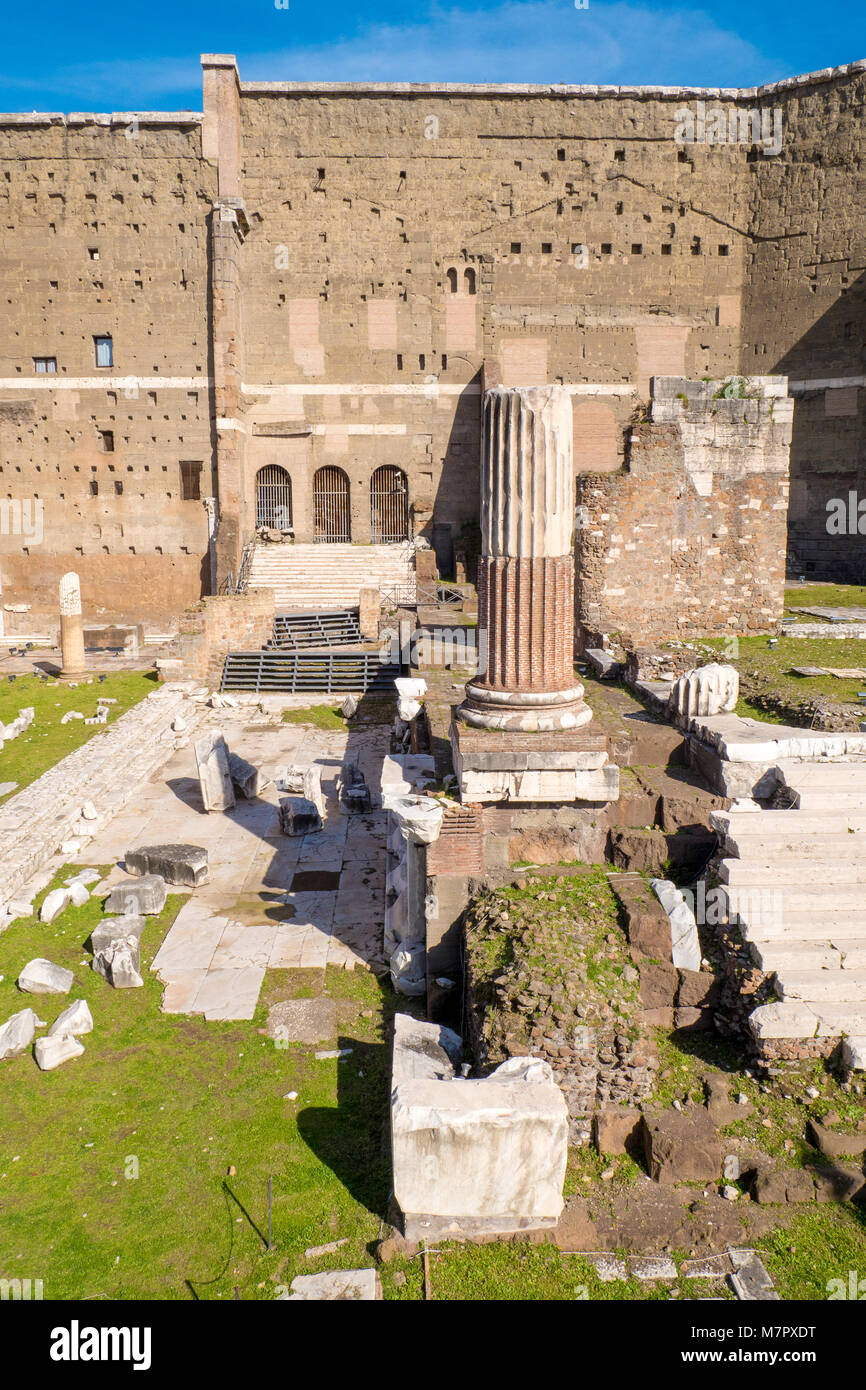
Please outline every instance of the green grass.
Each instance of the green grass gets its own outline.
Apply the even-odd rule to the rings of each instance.
[[[124,672],[107,676],[103,683],[95,679],[91,684],[78,684],[74,689],[61,681],[42,681],[36,676],[18,676],[14,682],[0,678],[0,720],[4,725],[13,721],[21,709],[31,705],[35,711],[34,723],[25,732],[5,744],[0,754],[0,781],[17,781],[19,790],[26,787],[73,750],[99,735],[121,715],[156,688],[156,675],[151,672]],[[60,719],[68,710],[78,710],[88,718],[96,714],[98,695],[116,699],[118,704],[110,706],[107,724],[88,726],[80,719],[62,725]]]
[[[299,709],[285,709],[282,714],[282,723],[312,726],[318,729],[330,731],[343,731],[347,729],[348,724],[339,707],[332,707],[325,705],[318,705]]]
[[[625,1281],[602,1282],[593,1265],[579,1256],[564,1254],[551,1244],[534,1245],[524,1242],[480,1245],[438,1244],[429,1257],[432,1299],[442,1301],[669,1301],[673,1289],[682,1297],[718,1296],[733,1297],[722,1282],[681,1278],[668,1282],[640,1281],[632,1277]],[[422,1261],[418,1258],[394,1262],[383,1269],[383,1283],[388,1297],[422,1298],[423,1280]],[[395,1275],[405,1277],[405,1284],[394,1285]]]
[[[792,613],[794,608],[809,607],[866,607],[866,585],[806,584],[787,584],[785,590],[784,608],[786,613]],[[797,616],[803,621],[820,621],[803,613]]]
[[[785,1230],[775,1230],[756,1242],[781,1299],[824,1300],[836,1289],[828,1288],[831,1280],[842,1279],[849,1298],[849,1271],[855,1271],[858,1280],[866,1280],[866,1215],[861,1207],[828,1203],[805,1208]],[[865,1283],[861,1295],[866,1292]]]
[[[349,729],[392,723],[396,712],[396,698],[389,696],[360,696],[357,713],[348,720],[342,715],[340,707],[321,704],[297,709],[283,710],[282,722],[312,727],[328,731],[345,731]]]
[[[262,1034],[268,1000],[289,997],[305,985],[322,986],[322,972],[267,972],[257,1015],[251,1022],[206,1023],[201,1017],[161,1015],[162,987],[147,968],[183,899],[173,894],[161,916],[150,920],[142,942],[143,989],[115,991],[90,969],[86,940],[101,914],[97,901],[68,909],[50,926],[31,919],[14,923],[0,939],[0,1020],[31,1004],[48,1024],[75,998],[88,1000],[95,1031],[83,1038],[85,1053],[54,1072],[40,1073],[30,1052],[0,1064],[4,1116],[0,1140],[0,1277],[43,1278],[46,1299],[232,1298],[236,1286],[242,1298],[270,1298],[300,1272],[368,1266],[386,1208],[390,1179],[386,1132],[386,1018],[395,1002],[370,973],[327,970],[323,986],[337,1002],[338,1045],[354,1048],[344,1061],[314,1061],[315,1046],[279,1048]],[[14,985],[23,964],[40,954],[76,971],[69,996],[25,996]],[[273,1251],[266,1253],[268,1174],[273,1175]],[[334,1255],[306,1260],[305,1248],[347,1238]],[[300,1092],[296,1102],[282,1098],[290,1089]]]
[[[815,698],[837,704],[849,704],[855,714],[861,707],[856,699],[857,691],[866,690],[864,678],[800,677],[792,674],[792,667],[805,666],[844,668],[858,667],[866,669],[866,642],[859,639],[795,638],[789,629],[779,637],[778,645],[771,648],[767,637],[752,636],[738,638],[738,656],[732,659],[726,656],[740,671],[745,686],[778,693],[783,700],[798,703]],[[738,711],[754,717],[768,716],[745,697],[739,702],[745,707]],[[706,639],[706,645],[716,649],[723,647],[726,639]]]

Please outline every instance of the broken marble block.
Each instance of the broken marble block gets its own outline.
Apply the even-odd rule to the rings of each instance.
[[[669,697],[669,707],[673,713],[685,718],[706,717],[735,710],[739,694],[739,673],[733,665],[710,663],[704,666],[692,669],[675,681]]]
[[[85,1048],[71,1034],[45,1036],[36,1041],[34,1049],[35,1060],[40,1069],[44,1071],[55,1069],[67,1061],[84,1054]]]
[[[208,880],[208,851],[200,846],[182,843],[168,843],[140,847],[126,852],[124,863],[128,874],[135,876],[158,875],[167,883],[174,885],[197,887]]]
[[[79,999],[69,1006],[56,1018],[49,1028],[46,1036],[49,1037],[84,1034],[93,1031],[93,1019],[89,1008],[85,1000]]]
[[[355,1270],[330,1270],[311,1275],[299,1275],[292,1280],[290,1293],[281,1296],[284,1301],[377,1301],[382,1299],[382,1290],[378,1271],[372,1268]]]
[[[396,992],[408,997],[420,997],[426,994],[426,962],[427,958],[426,943],[420,940],[400,942],[391,955],[389,961],[389,968],[392,984]]]
[[[280,827],[282,833],[288,836],[299,836],[318,831],[322,828],[321,818],[313,802],[303,796],[280,797],[279,809]]]
[[[204,809],[209,812],[226,810],[235,806],[235,800],[229,763],[229,751],[224,736],[217,730],[196,741],[194,748]]]
[[[41,905],[39,912],[40,921],[48,923],[52,922],[69,903],[69,888],[56,888],[47,894]]]
[[[0,1028],[0,1060],[5,1060],[21,1055],[32,1043],[35,1031],[39,1027],[45,1026],[32,1009],[28,1007],[12,1015]]]
[[[554,1227],[563,1209],[562,1191],[567,1159],[568,1118],[565,1100],[546,1061],[530,1057],[511,1058],[483,1080],[462,1079],[448,1073],[454,1048],[453,1034],[424,1038],[419,1053],[417,1020],[402,1021],[398,1015],[395,1026],[391,1120],[394,1194],[401,1210],[407,1239],[505,1234]]]
[[[44,958],[34,958],[24,968],[18,978],[18,988],[25,992],[40,994],[66,994],[72,986],[74,976],[72,971],[56,965]]]
[[[235,789],[244,799],[252,799],[260,795],[262,791],[271,784],[271,779],[264,774],[261,770],[237,754],[230,751],[229,756],[229,766],[232,782]]]
[[[365,779],[356,762],[348,762],[344,764],[338,779],[340,799],[348,812],[369,812],[372,808],[372,798]]]
[[[92,968],[116,988],[135,988],[144,985],[140,972],[140,940],[147,921],[143,916],[128,915],[114,918],[105,918],[92,933],[91,946],[93,953]]]
[[[108,913],[117,913],[125,916],[154,915],[160,913],[165,905],[167,893],[166,882],[160,874],[148,873],[131,881],[119,883],[112,888],[105,901],[104,910]]]

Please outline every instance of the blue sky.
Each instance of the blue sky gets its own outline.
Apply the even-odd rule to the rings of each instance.
[[[587,82],[638,84],[750,85],[866,57],[866,9],[860,0],[727,0],[694,8],[675,0],[588,0],[587,9],[577,9],[573,0],[456,0],[408,5],[391,0],[357,4],[344,0],[187,0],[149,0],[144,6],[95,1],[77,6],[65,0],[44,0],[37,4],[6,6],[0,62],[0,111],[58,110],[201,109],[200,52],[235,52],[245,80],[351,80]]]

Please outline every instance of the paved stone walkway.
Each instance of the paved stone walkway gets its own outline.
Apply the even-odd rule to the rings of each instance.
[[[108,886],[126,877],[120,864],[127,849],[146,843],[182,841],[203,845],[209,853],[209,881],[190,894],[151,965],[166,986],[163,1002],[165,1012],[203,1014],[208,1019],[249,1019],[253,1016],[266,969],[323,969],[328,964],[350,969],[381,961],[385,858],[385,814],[345,815],[335,795],[334,782],[346,752],[359,763],[373,791],[378,790],[382,761],[388,750],[388,729],[374,728],[350,733],[330,733],[289,725],[252,727],[242,712],[219,711],[219,724],[231,749],[272,776],[280,765],[316,762],[322,766],[327,815],[321,832],[294,839],[279,834],[278,793],[272,783],[258,798],[222,814],[202,811],[192,745],[178,751],[87,849],[89,861],[117,863],[105,882]]]
[[[74,839],[84,800],[93,802],[98,816],[89,828],[91,835],[110,822],[131,797],[137,785],[161,766],[177,744],[189,740],[198,723],[211,713],[192,701],[191,692],[195,688],[191,683],[159,686],[150,694],[0,807],[0,908],[43,869],[48,868],[64,842]],[[98,685],[82,687],[82,704],[93,708],[100,689]],[[188,728],[180,737],[170,727],[180,715]],[[72,856],[67,853],[55,861],[62,864]]]

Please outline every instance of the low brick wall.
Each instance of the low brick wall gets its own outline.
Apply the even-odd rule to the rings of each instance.
[[[159,661],[181,661],[180,670],[171,669],[171,678],[182,677],[219,685],[225,657],[230,651],[258,650],[264,646],[272,635],[275,606],[275,595],[273,589],[253,589],[238,595],[208,596],[181,613],[178,634],[160,654]]]

